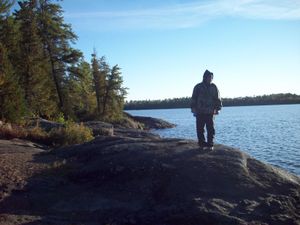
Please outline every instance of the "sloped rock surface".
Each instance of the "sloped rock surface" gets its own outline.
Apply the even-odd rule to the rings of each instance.
[[[102,135],[107,136],[112,136],[114,133],[114,128],[112,124],[100,121],[88,121],[83,123],[84,125],[92,130],[94,136]]]
[[[35,162],[53,165],[41,174],[30,179],[22,192],[6,198],[0,204],[0,214],[5,215],[8,221],[12,221],[11,215],[19,215],[23,217],[29,217],[35,215],[37,219],[36,224],[155,224],[159,225],[168,224],[195,224],[212,225],[216,224],[259,225],[288,225],[299,224],[300,218],[300,178],[278,168],[263,163],[236,149],[221,145],[217,145],[213,151],[199,150],[195,141],[176,139],[164,139],[148,137],[139,138],[121,137],[99,137],[86,144],[53,150],[49,153],[36,155]]]
[[[130,118],[131,118],[136,121],[140,123],[144,124],[146,130],[147,129],[161,129],[170,128],[174,128],[176,125],[164,120],[156,118],[141,116],[134,116],[127,113],[126,115]]]

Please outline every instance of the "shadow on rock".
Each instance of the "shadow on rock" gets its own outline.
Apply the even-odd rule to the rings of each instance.
[[[224,224],[262,224],[298,224],[300,217],[300,178],[280,169],[262,163],[250,157],[241,151],[220,145],[216,146],[214,151],[203,151],[198,149],[196,142],[178,139],[172,139],[113,137],[99,137],[86,144],[57,149],[50,152],[36,155],[35,163],[48,163],[50,168],[31,178],[23,190],[14,192],[0,203],[0,213],[5,215],[34,216],[36,220],[28,221],[27,224],[158,224],[201,224],[205,225]]]

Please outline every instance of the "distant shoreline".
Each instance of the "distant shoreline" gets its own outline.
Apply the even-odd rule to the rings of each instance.
[[[223,105],[223,107],[236,107],[253,106],[263,106],[280,105],[295,105],[300,104],[300,103],[280,103],[276,104],[263,104],[247,105]],[[126,108],[123,110],[129,110],[127,111],[134,110],[144,110],[161,109],[188,109],[191,107],[174,107],[172,108],[146,108],[130,109],[126,109]]]
[[[300,104],[300,95],[293,94],[287,93],[289,94],[277,94],[267,95],[252,97],[226,98],[221,99],[224,107],[243,106],[248,106],[271,105],[281,105]],[[190,108],[191,97],[182,97],[184,98],[179,98],[159,100],[150,100],[130,101],[125,103],[124,110],[133,110],[156,109],[169,109],[186,108]]]

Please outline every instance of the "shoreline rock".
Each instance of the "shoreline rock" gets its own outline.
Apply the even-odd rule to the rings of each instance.
[[[222,145],[217,145],[214,151],[203,151],[199,149],[195,141],[182,139],[168,139],[152,137],[141,137],[99,136],[94,140],[85,144],[56,149],[49,152],[35,154],[33,163],[49,165],[45,171],[29,178],[25,187],[0,201],[0,215],[5,215],[5,219],[0,219],[0,224],[8,224],[15,217],[22,218],[35,215],[35,224],[83,224],[87,225],[98,224],[138,224],[177,225],[188,224],[217,225],[221,224],[252,225],[288,225],[298,225],[300,220],[300,178],[283,170],[261,162],[251,157],[242,151]],[[16,222],[11,224],[22,224]]]
[[[102,135],[106,136],[110,136],[114,135],[114,128],[112,124],[100,121],[88,121],[83,123],[84,125],[92,130],[94,136]]]
[[[82,123],[86,126],[92,129],[94,136],[114,136],[138,138],[147,138],[145,137],[154,138],[160,138],[160,136],[151,132],[150,133],[150,129],[161,129],[172,128],[176,126],[176,125],[168,122],[164,120],[150,117],[133,116],[127,113],[124,113],[125,117],[124,121],[120,123],[108,123],[100,121],[89,121]]]
[[[160,119],[151,117],[139,116],[134,116],[128,113],[125,113],[126,116],[140,123],[144,124],[146,130],[155,129],[161,129],[172,128],[176,127],[176,124],[173,124],[167,121]]]

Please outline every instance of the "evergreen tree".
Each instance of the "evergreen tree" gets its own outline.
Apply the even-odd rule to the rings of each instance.
[[[2,19],[2,17],[6,15],[9,11],[9,10],[14,3],[16,1],[8,0],[0,0],[0,19]]]
[[[0,18],[0,41],[2,44],[7,50],[7,54],[8,58],[12,64],[14,69],[14,70],[18,70],[20,66],[17,61],[18,61],[20,56],[19,39],[20,41],[19,27],[18,23],[15,20],[13,16],[9,15],[4,17],[4,16]]]
[[[15,74],[11,63],[10,62],[5,46],[0,43],[0,110],[0,116],[1,120],[6,120],[12,122],[17,122],[21,119],[24,114],[24,99]]]
[[[74,43],[77,37],[73,32],[70,25],[65,23],[62,13],[63,13],[61,6],[57,4],[51,3],[51,0],[39,0],[39,6],[38,13],[39,17],[38,21],[39,25],[40,35],[42,39],[44,50],[44,54],[48,57],[50,64],[50,73],[55,86],[56,91],[58,98],[58,105],[60,109],[64,114],[67,118],[67,111],[68,111],[66,103],[68,102],[67,97],[68,96],[67,91],[68,89],[66,84],[68,76],[68,69],[77,63],[82,55],[80,51],[75,49],[71,47],[71,44]]]
[[[14,68],[12,64],[13,56],[14,55],[9,53],[14,50],[17,45],[14,41],[16,41],[15,37],[18,35],[11,35],[15,33],[16,27],[14,21],[12,17],[8,15],[9,9],[13,5],[14,1],[4,0],[0,0],[0,119],[12,122],[18,122],[24,114],[24,104],[22,92],[19,86],[17,77],[13,68]],[[6,51],[10,47],[10,52]]]
[[[109,67],[105,60],[105,57],[101,57],[98,61],[97,56],[95,50],[92,56],[92,71],[93,77],[94,89],[96,94],[97,108],[96,114],[99,119],[103,114],[103,101],[105,93],[106,82],[106,78],[107,74],[109,71]]]
[[[10,16],[9,10],[14,1],[0,0],[0,119],[11,121],[17,121],[25,115],[25,105],[29,114],[50,118],[56,117],[62,111],[65,117],[82,120],[95,119],[94,112],[97,119],[111,120],[121,117],[126,90],[123,86],[123,81],[119,66],[114,66],[111,70],[104,56],[98,59],[95,52],[92,56],[91,65],[83,60],[81,52],[71,47],[77,38],[70,26],[64,22],[61,6],[50,0],[24,0],[19,2],[20,9]]]
[[[82,120],[87,120],[92,118],[92,115],[96,108],[96,104],[95,95],[93,88],[93,78],[92,71],[91,67],[89,63],[83,60],[81,60],[77,66],[70,68],[70,72],[68,84],[69,90],[69,98],[72,105],[72,109],[77,119]]]
[[[108,83],[108,78],[110,74],[111,70],[109,65],[107,62],[105,57],[103,56],[99,59],[100,73],[101,71],[100,84],[101,82],[100,89],[101,87],[100,92],[101,98],[102,110],[101,114],[105,119],[106,115],[106,104],[105,100],[107,87]]]
[[[43,53],[43,47],[41,39],[38,34],[37,17],[37,0],[29,0],[27,1],[19,2],[20,10],[15,13],[19,25],[20,35],[20,60],[17,60],[19,67],[18,74],[20,77],[20,83],[24,91],[24,95],[28,112],[36,116],[40,116],[49,118],[53,116],[57,113],[56,100],[54,93],[54,87],[49,76],[49,63]]]
[[[124,106],[124,99],[127,93],[127,88],[123,88],[123,79],[121,75],[120,67],[116,64],[111,70],[111,71],[108,77],[107,82],[103,107],[103,115],[110,117],[111,119],[115,119],[120,117],[122,115],[122,111]]]
[[[116,65],[111,69],[106,61],[105,57],[102,57],[98,60],[95,51],[92,55],[92,66],[94,87],[96,95],[97,103],[97,117],[106,120],[112,120],[121,118],[123,114],[122,112],[124,104],[124,99],[127,93],[127,88],[123,88],[123,79],[121,75],[120,66]]]

